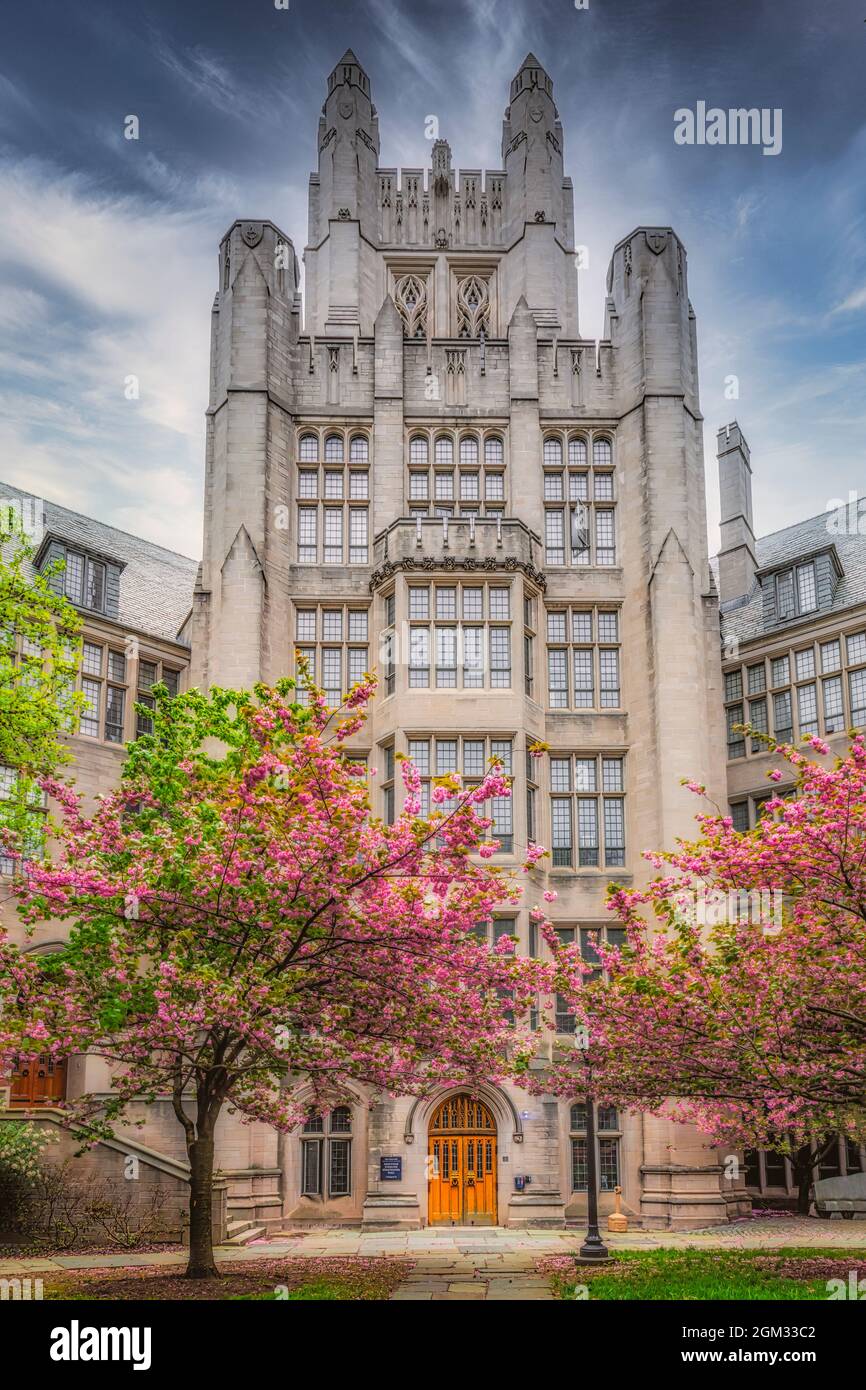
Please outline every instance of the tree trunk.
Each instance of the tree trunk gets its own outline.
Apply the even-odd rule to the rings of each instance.
[[[814,1154],[809,1144],[801,1147],[796,1153],[791,1156],[791,1162],[794,1178],[797,1185],[797,1210],[799,1214],[808,1216],[811,1205],[810,1193],[815,1169],[824,1155],[825,1149],[819,1148]]]
[[[214,1141],[211,1133],[190,1141],[187,1146],[190,1165],[190,1229],[189,1233],[190,1243],[189,1261],[184,1277],[195,1279],[215,1277],[217,1273],[213,1255],[212,1224],[212,1204],[214,1149]]]
[[[811,1204],[810,1192],[812,1183],[812,1167],[803,1165],[796,1172],[798,1192],[797,1193],[797,1210],[799,1214],[808,1216]]]

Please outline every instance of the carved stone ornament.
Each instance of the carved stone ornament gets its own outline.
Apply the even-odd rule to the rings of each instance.
[[[473,274],[460,281],[457,288],[458,336],[462,338],[478,338],[482,331],[489,336],[490,328],[490,299],[488,282],[481,277]]]
[[[242,224],[241,231],[241,235],[244,242],[248,247],[253,248],[261,241],[263,234],[263,227],[261,223],[253,222],[247,222]]]
[[[537,210],[534,215],[534,221],[537,223],[546,223],[546,214],[544,210]]]
[[[338,109],[340,116],[344,119],[348,119],[353,113],[354,108],[352,102],[344,99],[339,105]]]
[[[428,295],[426,279],[414,273],[410,273],[401,277],[394,286],[394,300],[403,321],[405,337],[412,339],[425,337],[427,328]]]
[[[351,209],[344,207],[338,210],[338,220],[345,221],[351,220]]]
[[[481,570],[491,572],[502,570],[513,572],[520,570],[542,591],[546,591],[547,581],[545,573],[537,568],[530,562],[522,562],[513,557],[508,557],[503,562],[490,555],[479,562],[471,556],[459,562],[464,571]],[[440,557],[427,555],[420,562],[407,556],[399,564],[404,571],[422,570],[429,572],[443,571],[450,572],[458,568],[458,560],[453,554]],[[397,566],[386,559],[382,566],[373,571],[369,581],[369,590],[374,592],[395,573]]]
[[[655,255],[659,255],[663,252],[667,245],[668,238],[666,233],[662,232],[646,232],[646,239],[648,247]]]
[[[537,106],[529,108],[529,114],[532,121],[537,124],[542,120],[544,112],[542,107]]]
[[[439,228],[435,235],[434,243],[437,249],[446,249],[448,246],[448,236],[445,228]]]

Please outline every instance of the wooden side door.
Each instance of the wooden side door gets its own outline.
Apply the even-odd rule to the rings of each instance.
[[[30,1059],[22,1059],[13,1071],[11,1078],[10,1103],[14,1105],[31,1106],[50,1105],[65,1098],[66,1065],[64,1059],[56,1059],[46,1054]]]

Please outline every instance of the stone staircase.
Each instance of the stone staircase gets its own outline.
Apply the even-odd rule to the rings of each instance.
[[[234,1219],[227,1223],[227,1236],[224,1245],[237,1247],[247,1245],[269,1233],[265,1227],[257,1224],[251,1220]]]

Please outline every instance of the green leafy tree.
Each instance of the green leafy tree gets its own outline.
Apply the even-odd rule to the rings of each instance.
[[[0,513],[0,829],[28,842],[34,834],[34,807],[41,806],[42,794],[34,779],[69,761],[71,754],[64,741],[75,728],[83,699],[75,690],[75,679],[79,662],[81,619],[67,599],[53,589],[51,581],[63,566],[62,560],[39,572],[33,564],[34,548],[19,521],[8,510]],[[11,839],[12,847],[21,840]]]

